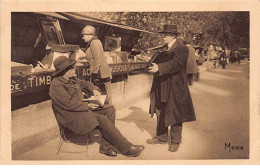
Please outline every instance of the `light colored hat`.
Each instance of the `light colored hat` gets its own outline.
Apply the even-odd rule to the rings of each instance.
[[[94,27],[89,25],[88,25],[84,27],[81,34],[84,35],[95,35],[95,31],[96,31]]]

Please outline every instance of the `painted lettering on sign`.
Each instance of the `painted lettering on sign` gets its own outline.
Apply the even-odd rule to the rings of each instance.
[[[43,85],[47,85],[45,84],[50,85],[51,81],[51,76],[43,76],[41,77],[40,75],[39,80],[39,86]]]
[[[47,73],[43,73],[33,74],[25,76],[21,76],[17,75],[18,76],[12,76],[11,85],[11,93],[15,95],[19,95],[24,93],[28,93],[32,92],[37,91],[37,88],[48,87],[51,83],[52,76],[51,78],[52,71]]]
[[[29,83],[29,87],[32,87],[46,85],[50,85],[51,81],[51,76],[36,76],[32,75],[32,76],[28,78]]]
[[[135,69],[136,68],[140,68],[141,66],[141,64],[132,64],[131,68]]]
[[[45,77],[39,77],[39,85],[44,84],[45,84]]]
[[[21,78],[20,78],[15,77],[11,79],[11,93],[13,93],[22,92],[24,89],[25,83],[24,85],[25,82],[26,81]]]
[[[52,78],[51,74],[54,72],[43,72],[41,73],[34,73],[29,75],[23,76],[12,76],[11,85],[11,91],[12,95],[20,95],[26,93],[36,92],[46,87],[47,89],[51,83]],[[111,69],[112,74],[118,75],[119,74],[123,74],[127,72],[129,68],[138,68],[144,64],[136,64],[130,65],[126,63],[122,63],[120,64],[111,64],[109,65]],[[90,75],[90,71],[89,66],[80,66],[76,68],[76,72],[79,78],[87,80]]]
[[[52,76],[51,76],[53,72],[43,72],[41,73],[36,73],[24,76],[16,75],[18,76],[12,76],[11,85],[11,91],[12,95],[20,95],[24,93],[30,93],[36,91],[36,92],[40,90],[38,89],[47,88],[51,84]],[[77,74],[79,78],[86,77],[90,76],[90,71],[88,66],[81,66],[76,69],[77,73]]]
[[[90,76],[90,69],[83,69],[82,74],[82,76]]]
[[[145,63],[134,63],[130,64],[130,70],[133,70],[141,68],[145,68],[147,66],[147,62],[143,62]]]
[[[112,66],[112,73],[125,72],[127,72],[127,65],[114,65],[116,66]]]
[[[46,79],[46,84],[50,85],[51,83],[51,76],[47,76]]]
[[[18,83],[14,83],[12,84],[11,85],[11,92],[20,91],[21,91],[20,84]]]

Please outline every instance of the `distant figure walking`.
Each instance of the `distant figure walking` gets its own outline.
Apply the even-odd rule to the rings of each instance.
[[[222,67],[222,69],[227,69],[225,67],[227,63],[227,59],[225,50],[222,50],[221,54],[220,55],[220,63]]]
[[[187,48],[188,46],[189,53],[187,63],[187,69],[186,71],[189,84],[190,85],[194,84],[193,83],[193,78],[194,74],[197,74],[198,72],[198,70],[196,60],[197,59],[196,56],[194,47],[190,44],[191,43],[187,41],[186,44]]]

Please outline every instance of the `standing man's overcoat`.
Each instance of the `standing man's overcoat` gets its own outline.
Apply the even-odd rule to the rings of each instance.
[[[151,115],[153,116],[155,112],[155,108],[158,101],[164,102],[166,103],[165,112],[165,126],[171,126],[177,123],[181,123],[191,121],[195,121],[196,119],[193,106],[191,96],[188,87],[186,73],[188,54],[188,48],[183,44],[182,40],[177,39],[174,43],[169,50],[174,53],[173,59],[167,62],[158,64],[159,72],[154,77],[150,97],[151,98],[150,111]]]

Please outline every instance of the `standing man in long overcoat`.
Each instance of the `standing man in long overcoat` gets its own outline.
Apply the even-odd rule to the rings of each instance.
[[[190,93],[189,91],[186,74],[186,70],[188,55],[188,48],[184,45],[182,40],[176,38],[178,34],[176,25],[164,25],[164,29],[161,33],[165,35],[164,39],[168,46],[168,51],[172,52],[173,56],[172,59],[166,62],[157,64],[153,62],[153,66],[149,68],[149,72],[154,73],[154,77],[150,95],[150,112],[152,116],[156,113],[157,119],[156,135],[154,138],[146,140],[148,144],[165,144],[168,139],[168,126],[170,126],[170,132],[171,142],[169,147],[169,151],[173,152],[177,151],[182,138],[182,123],[196,120],[195,114]]]

